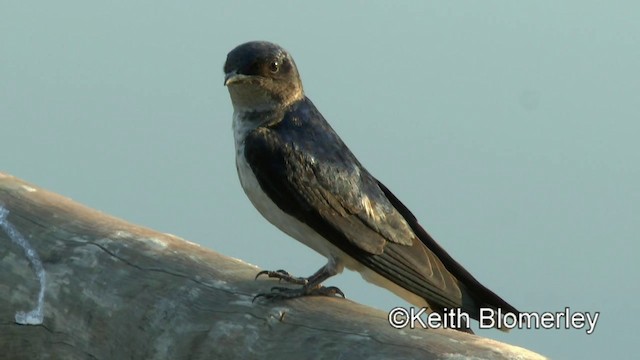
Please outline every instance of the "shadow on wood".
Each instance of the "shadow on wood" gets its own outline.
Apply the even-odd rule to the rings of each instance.
[[[275,282],[253,280],[259,269],[240,260],[227,257],[174,236],[131,224],[86,207],[0,172],[0,354],[7,359],[259,359],[337,358],[352,359],[544,359],[530,351],[492,340],[451,330],[434,329],[396,330],[389,325],[384,312],[341,299],[313,297],[284,301],[251,303],[255,294],[266,290]],[[44,299],[38,302],[42,282]]]

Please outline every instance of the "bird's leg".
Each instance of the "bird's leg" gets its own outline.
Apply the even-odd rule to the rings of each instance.
[[[254,300],[260,297],[268,299],[287,299],[305,296],[340,296],[344,298],[344,294],[338,287],[325,287],[320,284],[330,277],[337,274],[339,268],[331,259],[326,265],[321,268],[315,273],[307,278],[297,277],[292,276],[287,272],[283,270],[271,271],[261,271],[256,275],[256,279],[261,275],[266,275],[270,278],[277,278],[282,281],[303,286],[299,288],[291,288],[278,286],[272,287],[270,293],[261,293],[255,296]]]

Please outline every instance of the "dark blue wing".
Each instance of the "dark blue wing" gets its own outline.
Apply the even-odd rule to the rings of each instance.
[[[329,225],[337,230],[356,246],[372,254],[381,254],[387,242],[410,245],[417,240],[410,227],[389,201],[372,176],[363,168],[309,100],[301,102],[290,111],[285,114],[283,120],[257,129],[249,134],[245,141],[245,156],[256,175],[261,186],[282,210],[301,219],[310,225]]]
[[[379,274],[409,291],[426,299],[430,304],[441,307],[462,307],[469,311],[477,311],[478,303],[460,280],[471,279],[473,284],[486,289],[439,247],[417,223],[416,219],[402,203],[360,165],[358,161],[310,101],[306,98],[293,106],[283,115],[282,120],[258,128],[247,136],[245,143],[245,155],[262,188],[280,209],[308,225],[340,249]],[[441,255],[449,266],[444,266]],[[455,278],[459,274],[463,279]]]

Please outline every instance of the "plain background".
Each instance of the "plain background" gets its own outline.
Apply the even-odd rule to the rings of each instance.
[[[629,358],[638,337],[634,317],[639,312],[638,219],[640,212],[640,80],[640,7],[637,2],[542,1],[528,2],[317,2],[311,6],[273,0],[264,2],[92,1],[16,2],[0,1],[0,170],[132,222],[174,234],[267,269],[284,268],[297,275],[310,275],[326,260],[265,222],[245,197],[237,180],[231,124],[232,109],[221,71],[227,52],[242,42],[260,39],[279,43],[292,53],[300,69],[306,92],[365,166],[401,198],[433,236],[481,281],[523,311],[601,311],[593,336],[582,330],[515,330],[508,334],[486,329],[479,334],[518,345],[557,359]],[[327,282],[342,288],[350,299],[386,310],[406,303],[384,290],[365,283],[357,274],[347,272]]]

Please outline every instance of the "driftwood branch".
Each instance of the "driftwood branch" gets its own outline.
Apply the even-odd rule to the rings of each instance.
[[[434,329],[396,330],[389,325],[384,312],[341,299],[314,297],[284,301],[251,303],[253,296],[271,287],[270,281],[253,281],[258,269],[240,260],[227,257],[180,238],[131,224],[86,207],[8,175],[0,173],[0,357],[10,359],[225,359],[297,359],[301,358],[360,359],[465,359],[540,359],[544,358],[527,350],[484,338],[449,330]]]

